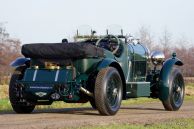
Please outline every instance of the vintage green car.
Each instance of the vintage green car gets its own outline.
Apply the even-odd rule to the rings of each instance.
[[[54,101],[63,101],[67,103],[83,103],[90,102],[92,107],[98,110],[101,115],[115,115],[119,109],[122,101],[132,98],[144,97],[155,98],[159,98],[162,102],[166,110],[171,111],[175,111],[179,109],[183,103],[185,87],[183,77],[178,67],[184,64],[176,57],[176,53],[173,53],[171,58],[166,60],[163,53],[159,51],[155,51],[150,54],[148,49],[142,44],[139,41],[130,39],[126,36],[108,34],[107,30],[107,35],[101,36],[96,36],[93,34],[86,36],[77,36],[80,40],[68,43],[66,39],[64,43],[46,43],[26,44],[22,46],[22,53],[24,56],[17,59],[10,64],[16,68],[11,78],[9,89],[9,98],[14,111],[18,113],[31,113],[34,109],[36,105],[50,105]]]

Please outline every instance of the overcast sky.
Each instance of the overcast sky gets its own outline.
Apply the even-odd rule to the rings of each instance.
[[[97,30],[97,32],[104,32],[107,26],[116,24],[122,26],[125,32],[130,32],[134,35],[142,25],[148,26],[157,38],[166,27],[172,34],[174,38],[181,38],[183,34],[183,36],[190,40],[194,41],[194,0],[0,0],[0,22],[7,22],[6,25],[7,30],[11,35],[11,37],[15,37],[20,39],[23,43],[40,42],[60,42],[62,38],[72,36],[75,32],[77,27],[84,25],[89,25]]]

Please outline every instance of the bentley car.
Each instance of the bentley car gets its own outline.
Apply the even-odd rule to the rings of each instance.
[[[92,31],[91,35],[81,35],[77,34],[75,38],[75,42],[69,42],[64,38],[62,43],[45,43],[23,44],[21,51],[23,57],[18,58],[10,64],[16,69],[11,78],[9,88],[9,98],[14,111],[18,113],[31,113],[34,109],[36,105],[50,105],[55,101],[63,101],[67,103],[84,103],[89,102],[93,108],[98,110],[101,115],[114,115],[118,112],[122,100],[141,97],[157,98],[161,100],[165,110],[171,111],[175,111],[179,109],[183,103],[185,87],[183,77],[178,67],[183,65],[182,61],[176,57],[176,53],[172,53],[172,57],[166,60],[162,51],[154,51],[150,53],[147,47],[144,46],[140,41],[132,39],[122,34],[118,35],[109,34],[107,29],[107,34],[96,36],[94,31]]]

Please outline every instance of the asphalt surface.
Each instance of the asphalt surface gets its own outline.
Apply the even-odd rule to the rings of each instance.
[[[93,110],[93,109],[89,107],[87,108],[74,108],[42,110],[36,110],[31,114],[16,114],[13,112],[8,112],[0,113],[0,129],[49,129],[68,128],[75,127],[88,126],[93,125],[91,126],[100,125],[105,125],[114,123],[118,123],[141,124],[149,124],[159,122],[166,121],[178,118],[194,118],[194,102],[188,101],[184,102],[184,103],[179,111],[165,111],[162,104],[158,102],[152,103],[133,105],[126,106],[121,108],[118,113],[114,116],[100,116],[97,110]]]

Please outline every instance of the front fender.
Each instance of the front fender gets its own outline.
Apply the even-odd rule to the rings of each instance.
[[[106,58],[103,60],[98,64],[97,71],[99,71],[103,68],[105,68],[109,66],[110,66],[111,63],[116,62],[114,59],[110,59]]]
[[[170,59],[169,59],[166,61],[165,62],[160,72],[159,81],[159,99],[163,101],[167,100],[169,95],[169,81],[170,75],[174,65],[181,66],[183,65],[183,62],[179,59],[175,57],[174,57]]]
[[[10,63],[10,66],[15,67],[26,65],[29,65],[30,61],[30,58],[18,57],[20,58],[18,58]]]

